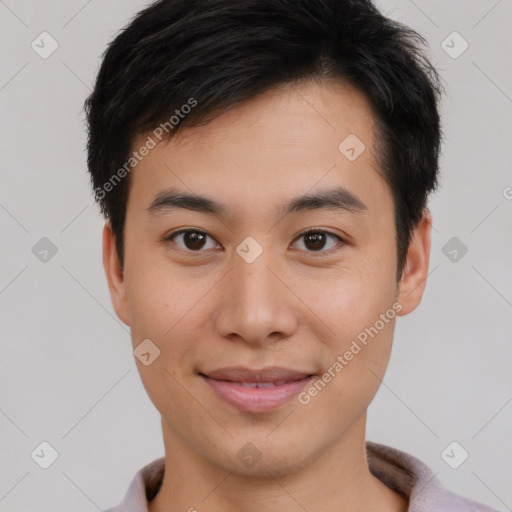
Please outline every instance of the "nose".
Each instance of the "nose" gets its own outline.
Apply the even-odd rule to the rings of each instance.
[[[276,264],[271,260],[270,250],[264,251],[257,260],[249,263],[236,255],[233,262],[234,268],[228,275],[222,286],[219,300],[214,316],[214,323],[217,333],[222,336],[233,339],[240,339],[249,344],[258,344],[271,343],[290,336],[295,332],[298,326],[298,307],[293,295],[283,282],[285,280],[276,269]]]

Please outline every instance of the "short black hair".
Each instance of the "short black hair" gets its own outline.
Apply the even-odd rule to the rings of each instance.
[[[401,277],[412,232],[422,218],[429,194],[438,186],[438,163],[442,136],[438,108],[442,87],[438,74],[423,51],[426,40],[409,27],[383,16],[370,0],[159,0],[138,13],[108,46],[104,54],[93,91],[84,104],[88,126],[88,170],[103,214],[111,223],[121,267],[124,260],[124,228],[129,186],[129,172],[138,161],[131,157],[135,138],[159,126],[166,127],[162,139],[169,139],[183,127],[205,123],[234,106],[274,87],[315,79],[338,78],[358,88],[370,101],[376,118],[379,171],[390,187],[394,201],[397,238],[397,279]]]

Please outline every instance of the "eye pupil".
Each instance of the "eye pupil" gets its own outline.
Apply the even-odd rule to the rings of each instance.
[[[206,238],[204,234],[198,232],[190,231],[183,234],[184,242],[188,249],[194,250],[201,249],[204,245]]]
[[[322,249],[325,245],[326,239],[325,233],[316,232],[314,233],[310,233],[305,236],[305,246],[309,249],[314,251]]]

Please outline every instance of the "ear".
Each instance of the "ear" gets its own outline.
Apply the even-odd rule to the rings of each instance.
[[[402,310],[396,313],[400,316],[405,315],[413,311],[420,304],[426,285],[426,279],[428,275],[429,261],[431,245],[431,239],[432,217],[429,211],[425,209],[422,219],[414,230],[412,234],[402,275],[399,285],[398,301],[402,306]]]
[[[128,305],[126,298],[126,288],[123,271],[121,267],[117,252],[115,241],[115,235],[112,230],[110,222],[106,222],[103,229],[103,264],[106,275],[111,298],[114,309],[117,315],[125,324],[129,325],[131,324]]]

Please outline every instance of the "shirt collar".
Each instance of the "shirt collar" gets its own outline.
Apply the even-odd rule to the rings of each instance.
[[[409,505],[408,512],[430,512],[434,510],[448,510],[452,512],[496,512],[484,505],[472,501],[445,490],[438,481],[435,474],[422,462],[409,454],[387,446],[367,441],[366,445],[369,468],[372,474],[393,490],[402,494],[409,499]],[[146,465],[135,474],[121,503],[105,512],[148,512],[148,503],[157,493],[162,482],[165,466],[165,458],[161,457]]]

